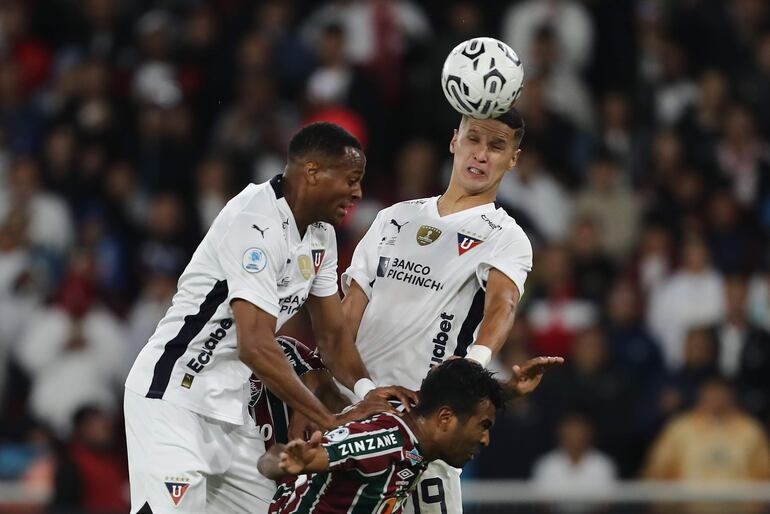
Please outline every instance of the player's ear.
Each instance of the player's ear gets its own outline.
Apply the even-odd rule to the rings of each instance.
[[[451,408],[445,406],[439,408],[437,414],[438,421],[439,427],[442,431],[446,431],[450,429],[452,424],[452,421],[455,417],[454,413]]]
[[[457,140],[458,133],[457,129],[453,129],[453,135],[450,141],[450,145],[449,147],[450,153],[454,154],[455,152],[455,147]]]
[[[511,169],[515,167],[518,161],[518,159],[521,153],[521,149],[516,149],[511,159],[509,169]]]
[[[305,178],[308,183],[312,185],[316,185],[319,179],[320,165],[317,161],[306,161],[303,168]]]

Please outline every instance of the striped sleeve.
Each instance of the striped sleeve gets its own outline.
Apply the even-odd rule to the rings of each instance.
[[[328,454],[330,471],[342,471],[355,469],[366,474],[378,473],[389,468],[396,460],[400,460],[404,451],[405,441],[399,425],[393,420],[381,415],[376,415],[365,420],[349,423],[328,432],[324,435],[323,445]]]

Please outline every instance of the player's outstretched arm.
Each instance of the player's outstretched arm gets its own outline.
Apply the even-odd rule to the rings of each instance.
[[[545,372],[550,369],[564,363],[563,357],[537,357],[527,360],[523,365],[514,365],[512,368],[512,378],[503,385],[509,392],[514,397],[528,394],[535,390],[539,384]]]
[[[321,431],[315,431],[308,442],[300,439],[295,439],[284,445],[279,444],[275,445],[258,460],[258,471],[269,479],[277,480],[289,475],[295,475],[327,471],[329,467],[329,460],[327,452],[321,445],[322,435]]]
[[[277,319],[247,301],[235,299],[231,306],[234,314],[237,331],[239,358],[248,365],[270,390],[295,410],[303,414],[318,426],[327,429],[336,425],[335,418],[323,405],[303,384],[292,368],[275,339],[274,330]]]

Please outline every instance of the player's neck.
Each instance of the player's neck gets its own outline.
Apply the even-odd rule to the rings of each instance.
[[[431,432],[427,425],[427,420],[420,416],[407,412],[402,419],[410,428],[419,442],[422,455],[426,460],[431,461],[440,458],[436,450],[436,446],[431,436]]]
[[[491,190],[476,194],[471,194],[464,190],[460,187],[450,183],[449,187],[438,200],[437,205],[438,211],[440,216],[450,215],[468,209],[495,202],[496,198],[496,190]]]
[[[308,202],[302,200],[302,192],[293,178],[285,174],[283,180],[283,189],[284,197],[293,215],[300,237],[304,237],[306,231],[308,226],[315,221],[313,212],[309,212],[308,208],[313,206]]]

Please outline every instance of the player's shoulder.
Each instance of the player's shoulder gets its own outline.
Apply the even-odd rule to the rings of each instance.
[[[313,233],[316,239],[325,242],[326,245],[336,245],[336,232],[334,226],[329,223],[319,221],[311,224],[310,229]]]
[[[509,213],[503,208],[498,206],[493,212],[482,215],[482,219],[495,231],[499,231],[501,235],[507,239],[529,239],[523,229]]]
[[[259,241],[278,243],[285,242],[284,228],[288,225],[287,215],[284,215],[278,207],[275,196],[268,182],[263,184],[251,184],[247,186],[237,195],[228,202],[212,226],[213,231],[227,232],[232,237],[241,238],[249,236],[253,233]]]
[[[298,352],[304,354],[309,354],[313,352],[308,347],[298,340],[292,337],[283,335],[280,335],[275,338],[277,342],[284,352]]]
[[[267,219],[271,224],[275,224],[280,227],[282,222],[281,215],[276,205],[276,199],[274,194],[268,183],[262,184],[250,184],[228,202],[223,210],[232,219],[240,217],[248,218],[250,217]]]
[[[316,357],[316,353],[307,346],[295,338],[283,335],[276,336],[276,340],[286,356],[290,359],[298,357],[300,361],[308,361]]]
[[[402,201],[394,204],[380,211],[380,216],[386,216],[396,214],[415,214],[420,212],[426,208],[432,201],[435,201],[435,197],[429,197],[425,198],[422,198]]]

